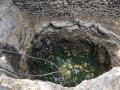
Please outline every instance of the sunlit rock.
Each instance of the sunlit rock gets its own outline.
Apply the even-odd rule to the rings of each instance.
[[[108,72],[107,72],[104,74],[94,79],[88,80],[83,81],[82,83],[74,87],[64,87],[60,85],[54,84],[49,82],[45,82],[37,80],[31,81],[33,80],[21,79],[16,79],[4,76],[0,76],[1,85],[5,87],[11,88],[9,89],[12,90],[29,90],[27,89],[32,90],[119,90],[120,88],[120,68],[118,67],[116,67],[114,68]]]
[[[91,52],[95,55],[97,59],[100,64],[104,64],[107,70],[107,71],[116,66],[120,66],[120,39],[118,27],[120,24],[113,21],[113,17],[119,17],[119,0],[113,0],[115,1],[109,0],[110,1],[102,0],[104,1],[98,0],[97,1],[91,0],[83,0],[83,7],[87,3],[87,8],[81,8],[81,2],[77,4],[79,0],[72,1],[68,0],[59,1],[59,0],[48,3],[49,0],[45,1],[40,1],[41,3],[32,2],[28,0],[12,0],[0,0],[0,42],[7,43],[8,47],[4,47],[0,47],[2,49],[9,50],[16,53],[20,54],[21,53],[25,54],[29,54],[28,51],[31,50],[31,46],[35,46],[35,49],[40,49],[43,44],[44,38],[49,47],[55,40],[57,46],[62,39],[66,40],[74,44],[74,46],[80,45],[81,49],[86,52]],[[7,87],[13,90],[27,90],[25,89],[34,90],[89,90],[119,90],[119,86],[120,67],[114,69],[94,79],[90,80],[85,80],[79,85],[75,87],[71,88],[64,87],[60,85],[55,84],[37,80],[37,81],[25,79],[18,79],[10,78],[13,76],[5,74],[8,76],[0,76],[0,81],[2,86]],[[8,53],[4,53],[4,55],[0,57],[0,65],[9,70],[27,74],[31,74],[30,67],[34,67],[30,64],[28,64],[28,60],[26,56],[21,56]],[[96,17],[89,17],[90,19],[84,21],[83,18],[78,18],[82,15],[86,17],[85,13],[90,14],[87,16],[94,16]],[[104,16],[107,18],[100,18],[102,17],[97,18],[96,16]],[[62,42],[65,49],[69,48]],[[33,54],[39,55],[41,52],[36,52]],[[100,10],[100,11],[96,9],[96,3]],[[83,44],[84,40],[89,46]],[[39,5],[43,5],[42,8],[38,8]],[[108,19],[106,16],[110,16],[112,18]],[[74,66],[82,68],[81,66],[76,65]],[[53,16],[57,16],[60,15],[60,18]],[[93,7],[91,3],[95,3]],[[13,49],[7,48],[10,46]],[[69,74],[69,69],[66,73]],[[14,6],[15,3],[18,7]],[[72,15],[74,17],[68,17]],[[36,35],[39,37],[36,39]],[[41,15],[44,17],[39,17]],[[82,43],[77,43],[80,41]],[[11,62],[8,64],[9,60]],[[52,9],[53,4],[54,8]],[[92,6],[93,8],[91,11]]]

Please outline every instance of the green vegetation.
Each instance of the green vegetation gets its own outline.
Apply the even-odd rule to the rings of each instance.
[[[58,68],[57,68],[53,65],[45,61],[43,61],[39,60],[40,63],[32,62],[32,73],[35,74],[43,74],[53,72],[59,70],[59,73],[53,74],[45,77],[37,78],[38,79],[44,80],[46,81],[50,81],[56,83],[61,84],[65,86],[74,86],[78,84],[82,81],[84,80],[93,78],[105,72],[104,66],[99,64],[92,54],[84,52],[80,52],[79,50],[69,49],[64,49],[61,47],[56,48],[58,47],[54,48],[50,48],[48,51],[47,55],[44,56],[44,58],[45,58],[56,64]],[[39,57],[41,56],[37,56],[35,57]]]

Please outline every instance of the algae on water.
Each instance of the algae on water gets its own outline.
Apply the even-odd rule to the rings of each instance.
[[[52,64],[45,61],[43,61],[39,60],[40,63],[33,62],[32,73],[35,74],[44,74],[52,72],[59,70],[59,73],[57,73],[47,76],[39,78],[36,78],[41,80],[50,81],[56,83],[61,84],[65,86],[74,86],[78,84],[82,81],[84,80],[93,78],[98,76],[99,75],[104,73],[105,72],[105,68],[104,65],[99,64],[95,58],[91,53],[83,52],[79,51],[79,49],[65,49],[61,47],[57,47],[53,48],[52,47],[47,51],[47,55],[46,52],[43,58],[47,59],[52,62],[56,64],[58,68],[57,68],[53,65]],[[38,56],[35,57],[40,57],[38,53]]]

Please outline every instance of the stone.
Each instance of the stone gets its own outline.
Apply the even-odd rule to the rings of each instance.
[[[104,28],[99,24],[92,24],[88,26],[87,26],[83,24],[78,23],[77,21],[73,23],[69,21],[69,22],[73,24],[69,25],[68,22],[63,22],[61,27],[61,22],[57,21],[56,20],[56,24],[54,20],[53,24],[52,22],[45,26],[42,32],[40,32],[38,37],[33,38],[32,44],[33,42],[36,49],[39,49],[41,48],[40,46],[44,46],[42,45],[40,45],[42,42],[41,40],[44,40],[49,39],[52,44],[56,43],[56,46],[58,42],[58,46],[60,44],[59,41],[65,40],[69,42],[68,44],[72,43],[74,45],[72,47],[76,45],[77,46],[78,44],[78,47],[82,47],[81,49],[88,47],[89,47],[87,51],[91,51],[90,48],[95,49],[93,50],[92,50],[98,60],[101,60],[98,62],[108,64],[108,61],[110,61],[111,65],[111,67],[118,66],[119,66],[119,58],[117,54],[118,53],[116,53],[119,47],[120,41],[120,37],[118,36],[114,33]],[[116,61],[115,62],[115,58],[118,60]],[[58,28],[58,26],[59,24],[60,28]],[[36,40],[38,41],[40,42],[36,42]],[[38,44],[39,46],[40,47],[38,48]],[[86,44],[86,45],[84,44],[85,42]],[[65,45],[66,44],[62,45],[65,46]],[[109,59],[110,58],[112,59]]]
[[[78,85],[74,87],[64,87],[60,85],[51,83],[46,81],[45,83],[45,81],[35,80],[34,81],[26,79],[15,79],[10,77],[4,76],[0,76],[1,85],[5,87],[11,88],[9,89],[12,90],[29,90],[27,89],[32,90],[119,90],[120,88],[120,67],[116,67],[114,68],[108,72],[107,72],[102,75],[101,75],[94,79],[86,80],[81,83]]]
[[[104,0],[104,1],[100,0],[94,1],[96,0],[83,0],[83,3],[78,0],[73,0],[75,1],[69,0],[60,0],[49,2],[50,0],[39,1],[39,3],[34,1],[33,2],[28,0],[15,0],[12,2],[12,0],[0,0],[0,42],[4,43],[8,43],[8,46],[13,46],[16,53],[21,54],[19,53],[26,54],[27,49],[31,47],[32,45],[31,41],[34,40],[36,34],[40,34],[41,36],[36,41],[38,46],[36,47],[42,46],[42,44],[40,40],[46,38],[45,35],[49,36],[51,39],[51,41],[47,40],[51,43],[54,41],[58,41],[62,39],[63,38],[69,41],[71,41],[76,45],[78,44],[74,43],[79,40],[83,42],[85,41],[91,45],[95,45],[95,48],[94,53],[95,53],[100,49],[101,49],[98,53],[99,58],[101,63],[109,64],[110,62],[110,69],[113,68],[112,70],[94,79],[88,80],[83,81],[83,82],[75,87],[70,88],[48,82],[37,80],[21,79],[17,79],[10,77],[11,75],[6,76],[2,75],[0,77],[0,81],[2,86],[10,88],[12,90],[47,90],[119,90],[120,88],[120,67],[116,67],[116,66],[120,66],[120,35],[118,31],[115,31],[118,25],[118,23],[116,27],[114,23],[112,23],[114,19],[114,17],[118,17],[120,16],[119,11],[119,0],[107,0],[109,1]],[[11,55],[5,54],[6,56],[1,57],[0,64],[4,65],[2,64],[8,65],[7,68],[11,70],[13,67],[13,71],[15,70],[14,65],[16,65],[13,60],[17,61],[17,57],[16,59],[15,55]],[[20,63],[24,63],[25,67],[22,68],[22,64],[20,70],[28,71],[29,73],[26,58],[22,59],[18,59],[20,60]],[[96,18],[95,19],[90,21],[89,19],[85,20],[86,21],[76,16],[91,16],[91,15],[95,16],[100,18],[100,19]],[[6,61],[9,61],[7,56],[11,57],[15,57],[10,59],[12,60],[11,65],[6,63]],[[104,51],[109,60],[107,60],[103,57],[104,53],[103,54]],[[100,16],[108,16],[105,18],[101,19]],[[113,19],[107,19],[109,15]],[[45,16],[45,19],[40,17],[38,16]],[[86,51],[90,52],[89,47]],[[16,7],[13,3],[13,2],[17,5]],[[66,16],[68,17],[64,19],[65,15]],[[59,14],[60,18],[58,17],[56,18]],[[99,21],[93,21],[97,19]],[[51,33],[55,33],[52,36]],[[4,62],[3,58],[4,59],[7,58]],[[91,10],[92,6],[94,8]],[[52,14],[54,16],[51,18]],[[71,16],[73,16],[72,18],[71,20]],[[54,6],[53,8],[51,7]]]
[[[0,90],[11,90],[9,88],[5,87],[4,87],[0,85]]]

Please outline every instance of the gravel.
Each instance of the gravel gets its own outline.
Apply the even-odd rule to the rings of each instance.
[[[120,17],[120,0],[13,0],[13,1],[18,7],[20,9],[27,13],[41,16],[91,16],[108,17]]]

